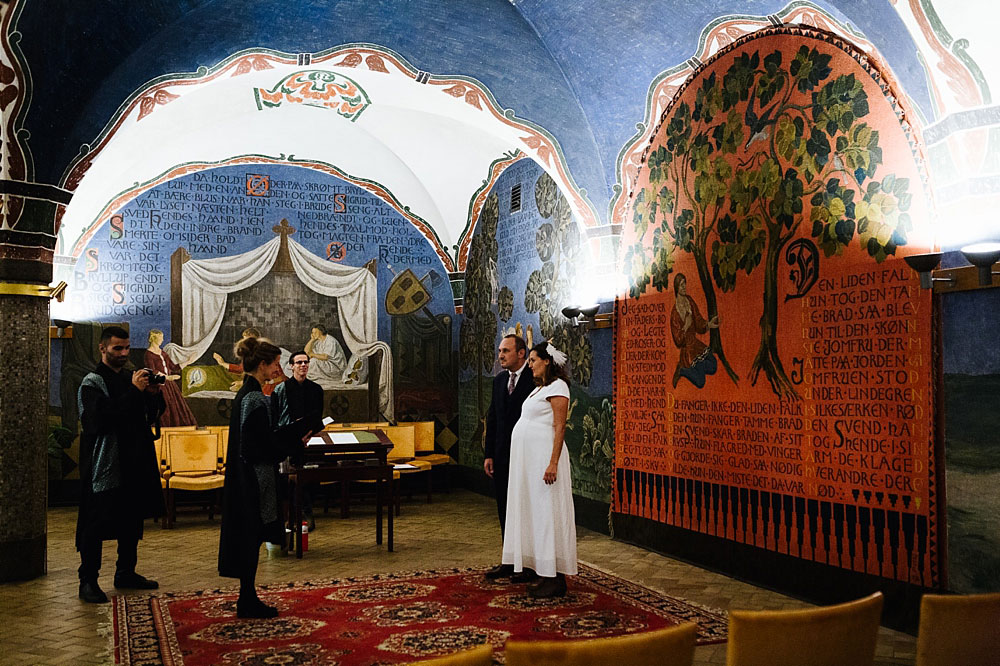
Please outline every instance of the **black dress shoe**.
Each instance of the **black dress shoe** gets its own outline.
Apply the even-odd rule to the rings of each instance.
[[[520,572],[516,572],[510,577],[511,583],[518,584],[535,582],[539,577],[533,569],[529,568],[525,568]]]
[[[566,596],[567,591],[567,586],[564,574],[558,574],[554,577],[546,577],[542,578],[540,583],[528,589],[530,597],[537,599],[560,597]]]
[[[79,598],[88,603],[107,603],[109,600],[107,596],[99,586],[96,581],[81,581],[79,588]]]
[[[116,588],[139,589],[147,589],[145,590],[157,589],[159,586],[157,582],[133,572],[126,574],[116,574],[114,580],[114,585]]]
[[[483,576],[488,580],[493,580],[510,577],[514,572],[514,567],[510,564],[500,564],[487,571]]]
[[[266,605],[259,598],[251,600],[245,601],[241,599],[237,601],[237,617],[245,619],[270,619],[278,616],[278,608]]]

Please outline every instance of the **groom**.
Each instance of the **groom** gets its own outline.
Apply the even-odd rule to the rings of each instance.
[[[502,537],[504,532],[506,513],[511,440],[512,431],[521,414],[522,404],[535,386],[532,374],[526,363],[527,348],[524,339],[511,333],[503,338],[498,348],[498,359],[502,370],[494,379],[492,397],[486,423],[484,472],[493,479]],[[500,564],[489,570],[485,575],[490,580],[512,576],[514,572],[513,565]],[[517,576],[527,582],[534,579],[534,572],[527,568]]]

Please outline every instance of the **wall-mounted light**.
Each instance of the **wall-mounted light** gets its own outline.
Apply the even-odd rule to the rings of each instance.
[[[946,278],[933,276],[933,272],[939,264],[942,256],[941,252],[932,253],[916,254],[905,256],[904,259],[908,266],[918,273],[920,280],[920,287],[923,289],[931,289],[934,282],[943,282],[951,284],[955,283],[955,278],[950,277]]]
[[[571,320],[575,326],[576,319],[580,313],[580,308],[575,306],[565,306],[561,311],[564,317]]]
[[[599,305],[595,304],[586,306],[568,306],[563,308],[561,312],[575,326],[582,326],[586,328],[606,328],[611,326],[611,314],[598,315]]]
[[[979,286],[991,286],[993,280],[992,275],[1000,275],[1000,273],[992,270],[993,265],[1000,259],[1000,243],[992,242],[986,242],[969,245],[961,248],[961,252],[968,262],[977,267]]]

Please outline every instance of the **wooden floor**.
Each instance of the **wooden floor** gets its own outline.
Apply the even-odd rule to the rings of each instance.
[[[344,520],[332,509],[328,515],[319,514],[316,531],[310,535],[310,550],[302,561],[289,557],[269,560],[263,550],[258,582],[304,581],[312,577],[355,575],[423,568],[496,564],[501,546],[493,500],[465,491],[435,496],[433,505],[417,500],[404,503],[402,516],[397,519],[395,553],[374,544],[374,509],[364,506],[356,506],[349,519]],[[77,599],[79,557],[72,544],[77,510],[57,507],[48,512],[48,575],[29,582],[0,584],[0,664],[108,664],[107,641],[100,628],[107,623],[109,605],[89,605]],[[628,579],[696,603],[719,608],[783,609],[806,606],[803,602],[613,540],[601,534],[581,529],[578,536],[579,559]],[[217,576],[218,521],[210,522],[203,513],[181,513],[175,528],[168,531],[147,523],[146,535],[139,548],[139,572],[160,582],[161,591],[184,591],[231,585],[236,582]],[[915,638],[883,628],[879,637],[877,665],[914,663]],[[701,665],[725,663],[725,644],[697,648],[694,663]],[[106,543],[100,584],[109,594],[113,593],[114,542]]]

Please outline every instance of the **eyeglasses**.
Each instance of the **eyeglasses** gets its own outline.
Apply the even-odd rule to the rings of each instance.
[[[307,365],[311,362],[308,360],[298,360],[300,361],[295,361],[294,360],[293,365]]]

